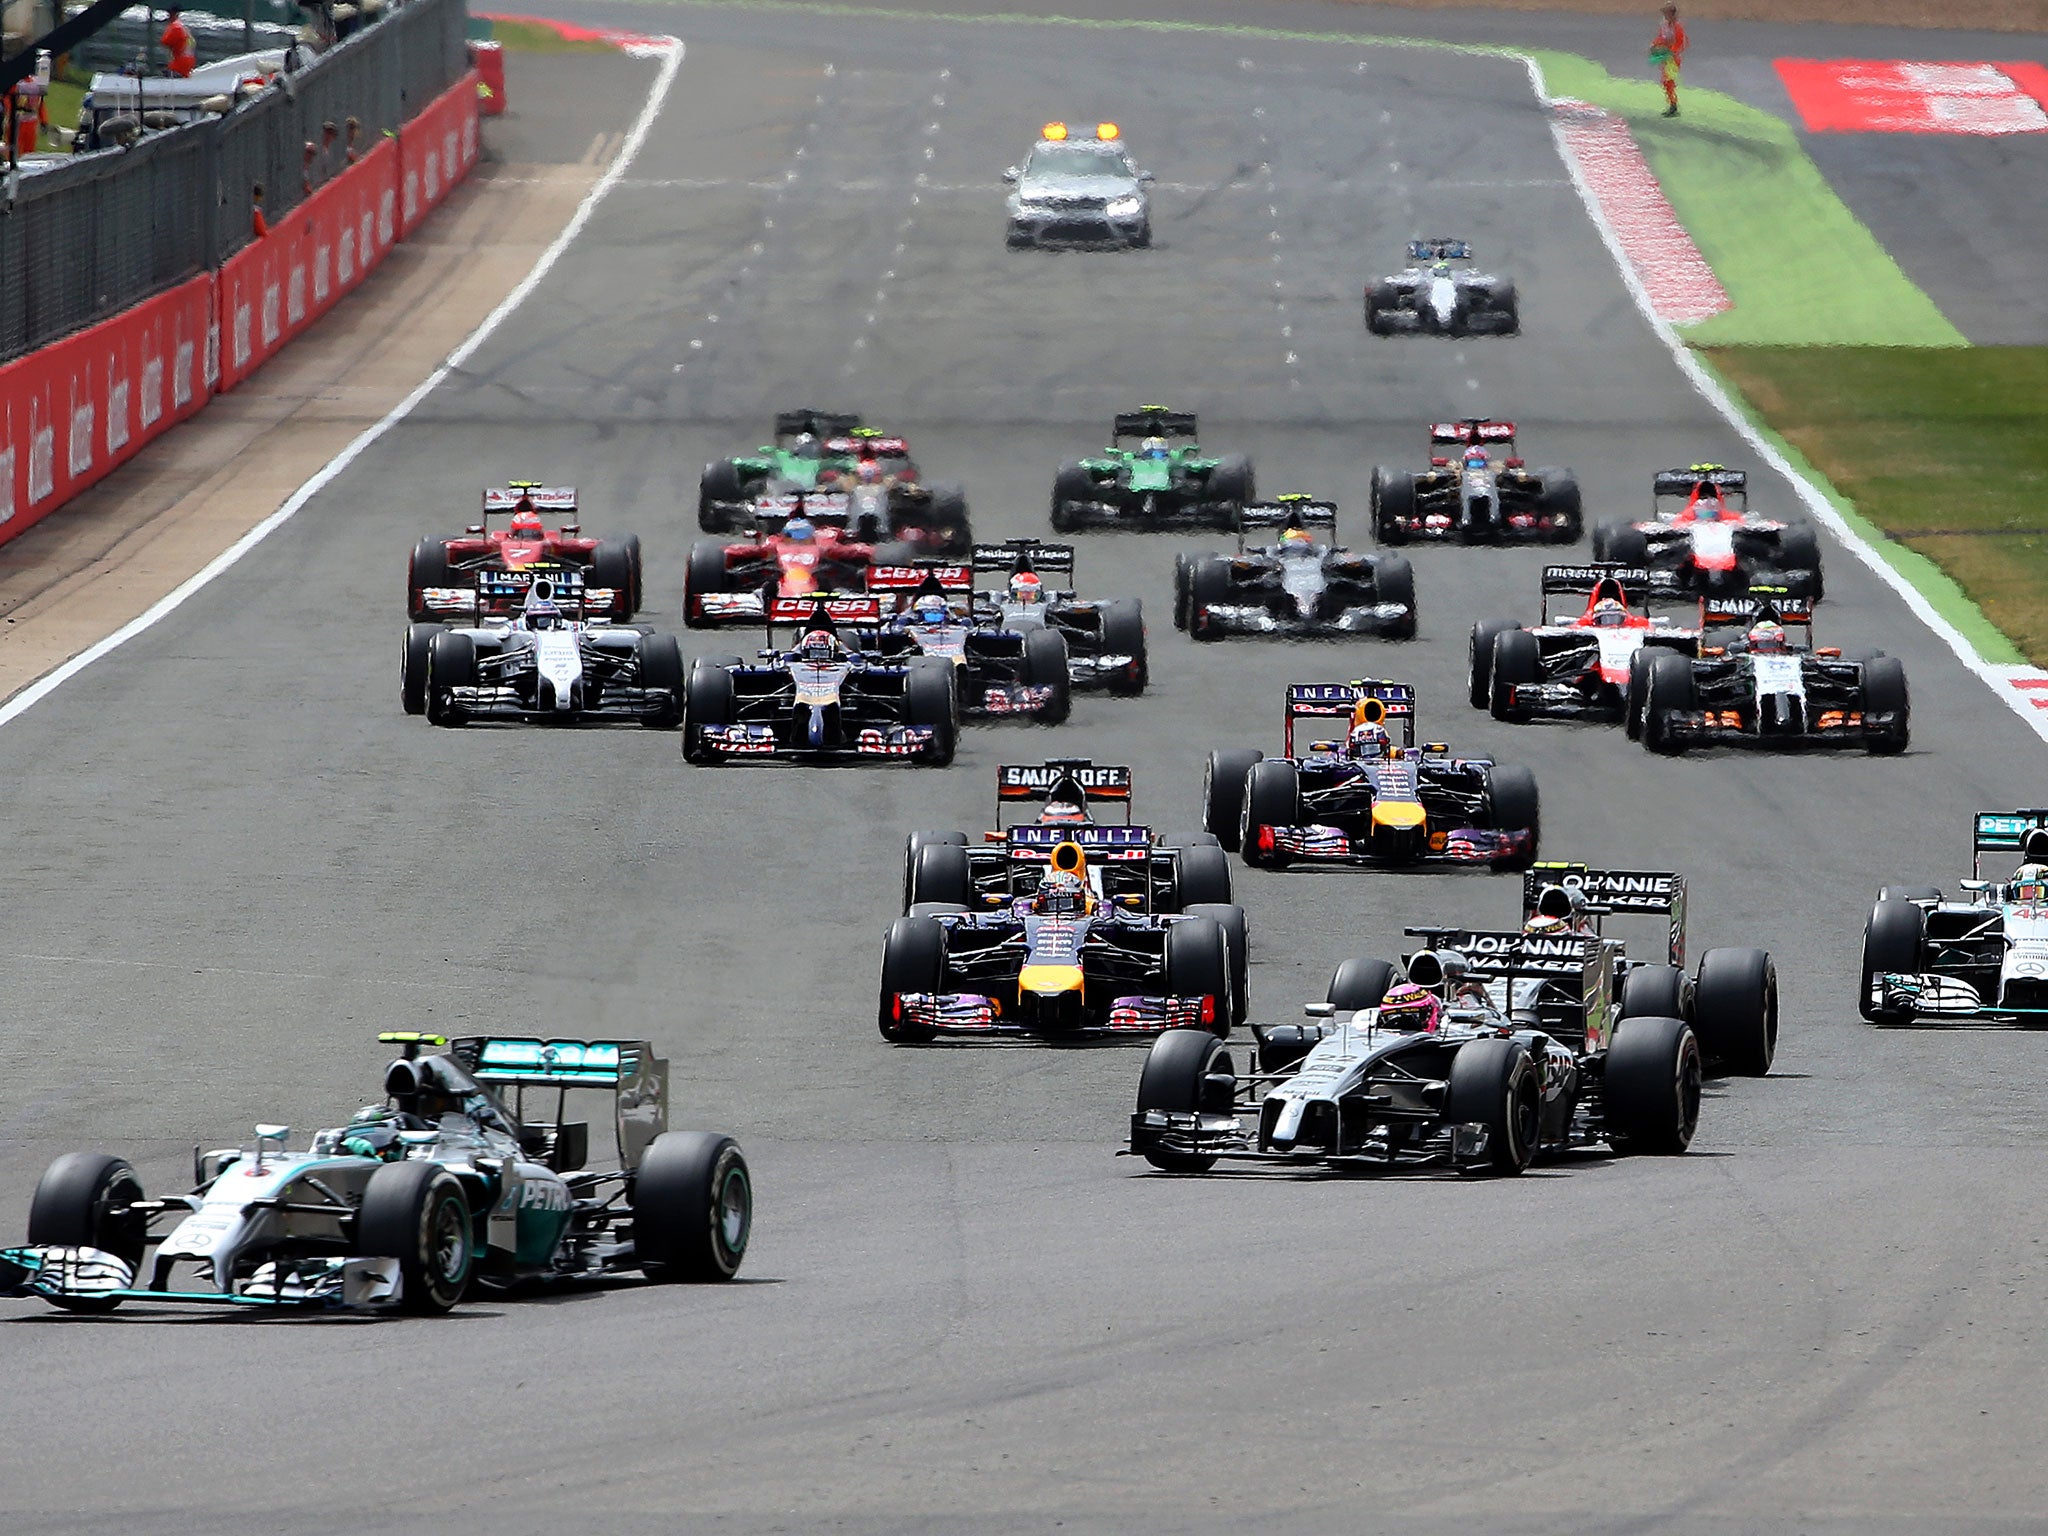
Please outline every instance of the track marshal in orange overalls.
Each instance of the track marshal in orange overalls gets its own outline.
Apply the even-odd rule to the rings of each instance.
[[[1661,8],[1662,21],[1649,50],[1649,60],[1660,69],[1661,82],[1667,101],[1667,107],[1663,115],[1668,118],[1679,115],[1677,91],[1682,58],[1687,45],[1686,32],[1678,17],[1677,5],[1667,3]]]

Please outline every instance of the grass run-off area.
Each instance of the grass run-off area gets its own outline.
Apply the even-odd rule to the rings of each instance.
[[[2048,666],[2048,447],[2048,347],[1900,348],[1858,347],[1722,347],[1705,349],[1715,366],[1746,395],[1762,418],[1806,458],[1871,524],[1944,570],[2033,664]]]

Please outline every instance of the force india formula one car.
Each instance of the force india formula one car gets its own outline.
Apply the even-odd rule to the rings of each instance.
[[[1480,621],[1472,630],[1469,647],[1470,703],[1504,721],[1520,722],[1538,718],[1624,720],[1630,738],[1639,737],[1650,663],[1665,650],[1689,657],[1699,654],[1700,631],[1673,626],[1668,618],[1646,611],[1653,596],[1674,591],[1667,576],[1638,567],[1601,564],[1545,567],[1540,580],[1542,621],[1527,629],[1509,620]],[[1586,597],[1583,609],[1552,611],[1552,597]]]
[[[1417,615],[1412,567],[1404,556],[1370,554],[1334,545],[1336,504],[1287,495],[1272,503],[1253,503],[1240,509],[1237,517],[1238,551],[1234,557],[1206,554],[1178,554],[1175,567],[1176,625],[1200,640],[1215,640],[1234,633],[1283,635],[1295,638],[1335,638],[1368,633],[1405,640],[1416,633]],[[1246,548],[1246,532],[1253,529],[1279,529],[1276,543]],[[1327,533],[1333,542],[1318,542],[1316,532]]]
[[[1142,248],[1150,245],[1149,187],[1154,177],[1136,167],[1125,150],[1117,124],[1100,122],[1093,137],[1071,131],[1065,122],[1046,123],[1041,136],[1021,166],[1006,169],[1003,179],[1016,189],[1007,198],[1007,242],[1010,247],[1069,245],[1106,245]]]
[[[1648,567],[1671,574],[1686,593],[1741,594],[1758,585],[1776,586],[1812,604],[1823,596],[1821,554],[1812,528],[1769,519],[1748,511],[1746,472],[1709,464],[1659,471],[1653,478],[1653,520],[1633,523],[1605,523],[1594,529],[1594,559]]]
[[[1516,453],[1514,423],[1474,419],[1430,424],[1431,466],[1422,472],[1373,467],[1371,503],[1373,533],[1381,544],[1398,545],[1413,539],[1440,539],[1469,544],[1518,542],[1573,543],[1582,529],[1582,497],[1574,474],[1565,468],[1528,468]]]
[[[919,905],[891,926],[883,947],[879,1017],[881,1035],[893,1043],[921,1043],[941,1035],[1027,1034],[1056,1039],[1153,1033],[1182,1026],[1229,1034],[1233,1009],[1232,958],[1227,930],[1212,917],[1136,911],[1102,896],[1079,839],[1069,837],[1051,847],[1038,889],[995,911],[960,910],[943,903]],[[1126,851],[1147,862],[1151,849],[1134,843]],[[1114,858],[1116,845],[1106,841],[1101,855]]]
[[[1051,524],[1056,531],[1067,532],[1091,526],[1153,527],[1199,524],[1225,529],[1233,527],[1238,509],[1255,498],[1255,479],[1251,461],[1243,455],[1206,457],[1196,443],[1197,416],[1151,405],[1113,419],[1113,445],[1101,456],[1062,465],[1051,496]]]
[[[1409,242],[1407,253],[1411,267],[1369,285],[1364,296],[1364,317],[1368,329],[1378,335],[1421,332],[1457,336],[1476,334],[1512,334],[1519,330],[1518,300],[1513,281],[1453,263],[1472,261],[1473,250],[1467,241],[1436,238]]]
[[[775,599],[768,614],[769,645],[750,663],[735,656],[698,658],[686,680],[682,751],[687,761],[708,766],[737,758],[783,758],[811,762],[875,758],[943,766],[952,760],[957,740],[959,700],[955,665],[943,659],[916,655],[889,657],[849,647],[839,636],[840,624],[855,626],[853,637],[874,633],[881,621],[881,600],[863,597],[825,600]],[[779,627],[796,630],[796,643],[785,650],[772,643]]]
[[[667,1130],[668,1066],[643,1042],[474,1037],[455,1040],[445,1054],[420,1055],[421,1045],[449,1045],[439,1036],[388,1033],[379,1039],[404,1047],[385,1075],[386,1104],[359,1111],[346,1125],[316,1133],[307,1152],[289,1152],[287,1126],[258,1125],[252,1143],[196,1155],[192,1193],[148,1199],[128,1162],[104,1154],[70,1153],[52,1164],[34,1191],[26,1247],[0,1250],[0,1294],[35,1294],[70,1312],[106,1312],[129,1300],[225,1304],[257,1308],[395,1308],[446,1313],[473,1289],[595,1277],[635,1269],[661,1282],[731,1279],[745,1255],[753,1213],[748,1164],[730,1137]],[[570,1091],[607,1091],[613,1098],[618,1162],[614,1170],[584,1171],[589,1126],[563,1119]],[[527,1089],[553,1099],[553,1123],[524,1118]]]
[[[2048,808],[1979,813],[1974,820],[1972,878],[1962,882],[1960,899],[1947,899],[1936,886],[1884,887],[1868,921],[1863,940],[1859,1009],[1868,1021],[1885,1024],[1990,1017],[2038,1027],[2048,1024]],[[1986,856],[1993,858],[1994,878],[1985,879]],[[2017,860],[2019,865],[2008,878],[2002,872]]]
[[[1280,868],[1291,862],[1372,864],[1399,867],[1445,863],[1524,869],[1537,855],[1540,822],[1537,783],[1528,768],[1451,755],[1445,743],[1415,744],[1413,687],[1377,679],[1346,683],[1292,684],[1287,690],[1284,758],[1267,760],[1257,749],[1225,749],[1209,754],[1204,791],[1205,827],[1254,866]],[[1342,722],[1349,737],[1309,742],[1306,754],[1296,755],[1296,725],[1304,719]],[[1403,733],[1398,743],[1390,739],[1390,725]]]
[[[700,483],[699,525],[707,533],[743,531],[757,525],[763,513],[786,515],[791,497],[806,496],[814,520],[835,519],[867,541],[900,540],[932,555],[964,554],[973,540],[964,489],[957,485],[923,483],[906,440],[862,426],[858,416],[805,409],[780,413],[775,420],[775,441],[748,455],[707,464]]]
[[[552,488],[516,481],[508,488],[483,490],[483,517],[459,536],[421,539],[411,555],[408,572],[408,616],[414,621],[507,616],[518,607],[527,584],[573,570],[584,579],[589,610],[618,622],[629,621],[642,605],[642,557],[637,534],[606,541],[583,536],[577,517],[577,494],[573,487]],[[478,579],[491,576],[492,603],[485,604]],[[545,524],[547,516],[558,520],[552,529]],[[493,520],[502,517],[505,525],[493,528]]]
[[[680,720],[684,679],[682,652],[676,637],[588,619],[580,574],[568,571],[528,583],[491,572],[477,577],[477,609],[487,612],[517,608],[510,619],[484,619],[467,626],[417,622],[408,627],[402,651],[401,700],[404,711],[441,726],[457,726],[481,719],[577,723],[599,720],[635,720],[649,728],[670,729]]]

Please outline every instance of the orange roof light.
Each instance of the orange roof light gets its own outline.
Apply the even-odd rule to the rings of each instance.
[[[1120,131],[1118,125],[1112,122],[1103,122],[1098,124],[1097,137],[1104,141],[1112,141],[1118,139]]]
[[[1068,132],[1066,124],[1062,122],[1050,122],[1044,125],[1042,136],[1047,141],[1062,141],[1067,138]]]

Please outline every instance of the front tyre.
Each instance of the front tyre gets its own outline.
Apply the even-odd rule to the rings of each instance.
[[[1602,1091],[1608,1143],[1619,1153],[1673,1155],[1686,1151],[1696,1129],[1703,1071],[1698,1041],[1684,1021],[1674,1018],[1634,1017],[1617,1024],[1604,1062]]]
[[[1514,1040],[1481,1038],[1459,1047],[1452,1061],[1446,1088],[1444,1119],[1452,1125],[1479,1124],[1488,1132],[1483,1160],[1471,1169],[1511,1177],[1524,1172],[1536,1155],[1540,1132],[1540,1091],[1535,1068],[1526,1049]]]
[[[739,1270],[751,1233],[753,1198],[750,1171],[739,1146],[729,1137],[717,1133],[673,1131],[658,1136],[648,1147],[633,1181],[631,1196],[635,1257],[647,1278],[659,1282],[718,1282],[732,1279]]]
[[[467,1289],[475,1261],[473,1217],[460,1183],[438,1163],[421,1161],[387,1164],[376,1169],[366,1184],[355,1224],[353,1247],[358,1256],[396,1259],[402,1276],[400,1304],[405,1311],[424,1314],[446,1313],[460,1302]]]
[[[1194,1029],[1168,1029],[1154,1041],[1142,1070],[1137,1099],[1138,1114],[1153,1110],[1171,1113],[1226,1112],[1229,1106],[1219,1104],[1225,1090],[1211,1079],[1230,1078],[1234,1087],[1234,1069],[1227,1051],[1212,1033]],[[1167,1150],[1135,1136],[1134,1150],[1155,1168],[1167,1173],[1190,1174],[1207,1173],[1217,1160],[1212,1156]]]
[[[84,1247],[115,1255],[135,1271],[141,1264],[147,1240],[147,1219],[131,1209],[145,1195],[130,1163],[107,1154],[75,1152],[58,1157],[40,1178],[31,1201],[27,1238],[31,1246]],[[66,1311],[104,1313],[119,1305],[119,1297],[51,1297],[53,1304]]]

